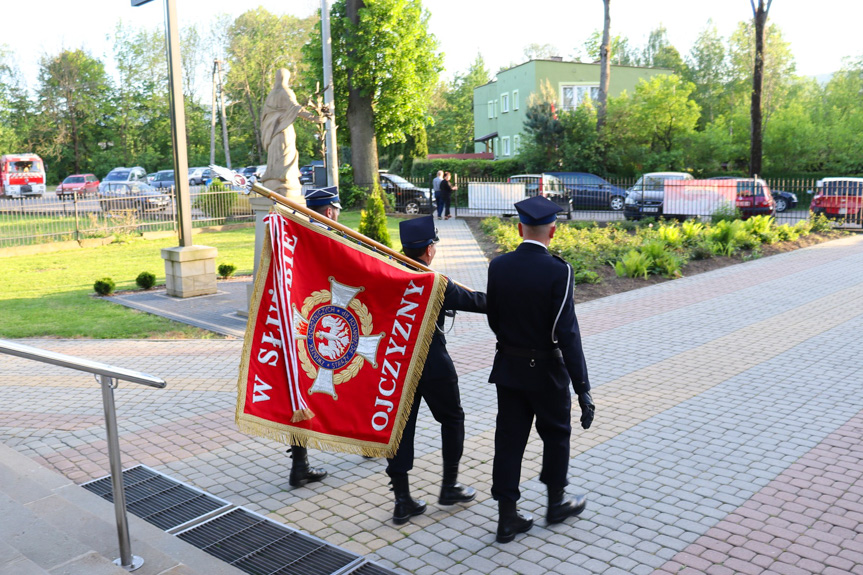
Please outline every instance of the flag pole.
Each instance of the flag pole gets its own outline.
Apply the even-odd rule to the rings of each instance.
[[[427,272],[434,272],[434,270],[398,252],[387,246],[376,241],[318,213],[280,194],[274,192],[256,182],[251,185],[251,190],[265,197],[291,209],[304,214],[326,226],[335,229],[356,240],[390,256],[415,269]]]

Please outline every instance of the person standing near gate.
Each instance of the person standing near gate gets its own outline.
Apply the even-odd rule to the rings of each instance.
[[[548,252],[560,207],[541,195],[514,204],[520,219],[518,226],[523,242],[516,250],[493,259],[488,269],[488,322],[497,338],[497,350],[488,382],[496,384],[498,403],[493,466],[492,497],[498,501],[499,517],[496,540],[501,543],[512,541],[516,534],[528,531],[533,526],[533,519],[518,512],[516,504],[520,497],[519,482],[523,455],[534,419],[543,444],[541,482],[546,484],[548,492],[547,523],[559,523],[582,512],[586,504],[585,494],[568,499],[565,493],[570,455],[571,383],[581,409],[581,424],[584,429],[589,428],[593,419],[594,409],[579,329],[574,309],[572,269],[564,260]]]
[[[401,440],[395,456],[388,460],[387,473],[391,479],[395,500],[393,520],[396,525],[406,523],[411,517],[425,513],[426,505],[423,500],[414,500],[410,495],[408,473],[413,468],[414,452],[414,438],[420,399],[424,399],[434,418],[441,426],[443,473],[439,504],[450,505],[472,501],[476,496],[476,490],[457,482],[460,459],[463,453],[464,431],[464,412],[461,406],[457,373],[447,350],[443,327],[447,310],[459,310],[480,313],[486,312],[486,293],[472,292],[447,279],[443,305],[436,321],[436,329],[428,350],[427,359],[417,386],[411,410],[403,431]],[[405,255],[427,266],[431,264],[436,252],[438,238],[432,215],[400,221],[400,237]]]
[[[440,196],[441,200],[439,204],[438,213],[439,213],[438,220],[440,218],[441,203],[444,208],[444,219],[450,219],[450,209],[452,194],[454,190],[457,190],[457,186],[453,186],[450,181],[451,180],[451,176],[450,172],[444,172],[443,179],[440,184]]]
[[[433,194],[436,204],[437,216],[439,220],[442,219],[443,208],[443,204],[441,198],[441,190],[440,186],[443,179],[444,173],[442,170],[438,170],[435,177],[432,181],[432,188]]]

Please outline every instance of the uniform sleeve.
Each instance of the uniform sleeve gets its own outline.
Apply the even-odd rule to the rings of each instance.
[[[484,292],[472,291],[460,287],[447,277],[447,283],[443,305],[443,309],[448,310],[455,310],[479,313],[486,313],[487,307],[487,297]]]
[[[565,365],[572,382],[573,388],[576,393],[586,392],[590,390],[588,375],[577,318],[574,309],[574,288],[571,276],[571,271],[567,270],[569,277],[568,286],[557,323],[554,335],[562,352]]]

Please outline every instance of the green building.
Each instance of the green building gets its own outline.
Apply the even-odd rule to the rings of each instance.
[[[548,81],[557,94],[557,110],[573,110],[588,97],[593,100],[597,99],[600,77],[600,64],[568,62],[559,59],[533,60],[498,73],[495,80],[474,89],[474,124],[475,152],[492,151],[496,159],[516,156],[519,152],[528,99],[531,95],[539,91],[544,82]],[[625,91],[632,93],[639,80],[648,79],[659,74],[671,74],[669,69],[622,66],[611,66],[609,96],[614,97]]]

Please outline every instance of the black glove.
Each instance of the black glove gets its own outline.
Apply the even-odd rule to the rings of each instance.
[[[589,392],[578,393],[578,401],[582,414],[580,419],[583,429],[589,429],[594,419],[595,406]]]

